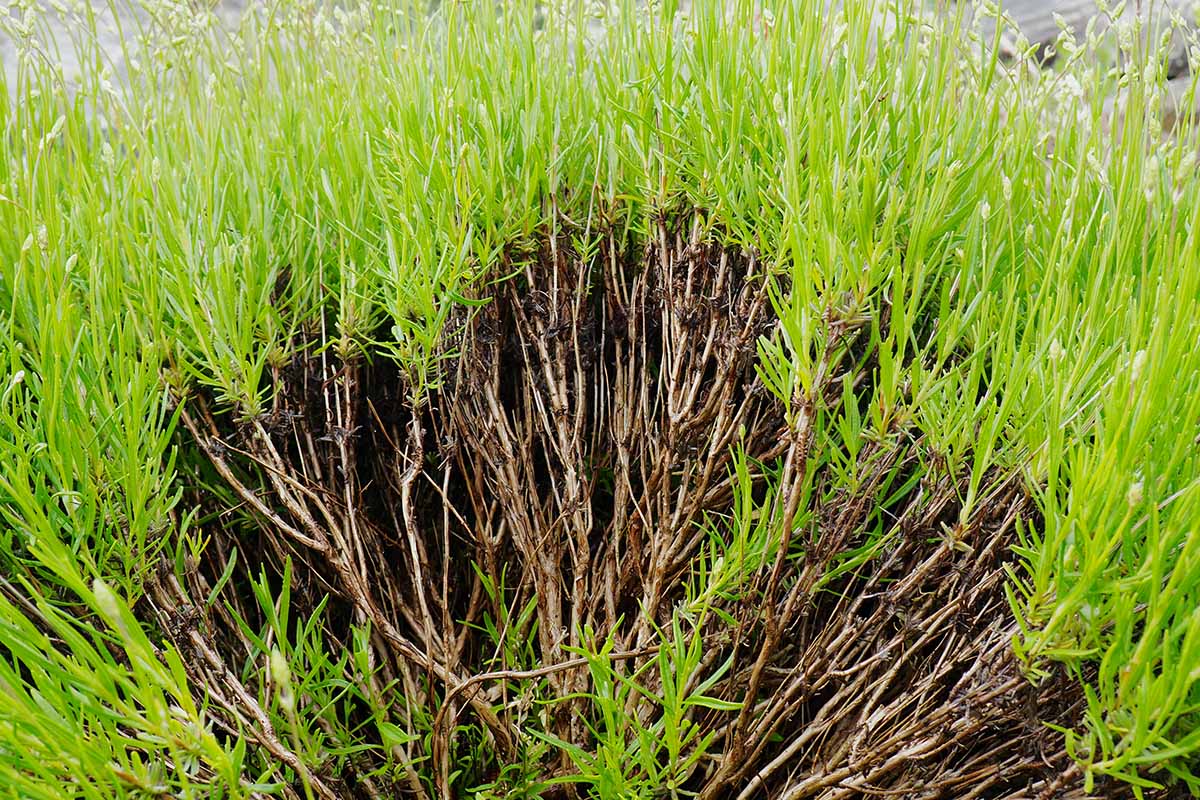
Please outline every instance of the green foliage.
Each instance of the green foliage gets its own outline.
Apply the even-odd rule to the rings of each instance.
[[[703,709],[722,712],[739,711],[740,705],[707,694],[722,679],[731,664],[727,662],[712,670],[702,669],[705,642],[696,627],[688,631],[677,613],[669,632],[659,631],[658,653],[641,668],[643,672],[657,672],[650,679],[636,672],[627,675],[615,666],[612,639],[578,652],[586,660],[593,688],[585,698],[596,713],[597,723],[589,728],[596,742],[589,751],[546,733],[531,730],[532,735],[561,749],[570,757],[577,773],[550,783],[574,783],[586,787],[589,796],[605,798],[668,796],[673,798],[692,794],[684,788],[697,763],[708,754],[708,747],[716,732],[703,733],[692,717]],[[630,710],[641,707],[640,701],[649,701],[656,713],[644,715],[654,722],[644,725],[641,714]],[[595,632],[587,631],[586,640],[596,642]]]
[[[214,733],[203,708],[194,701],[185,668],[177,653],[154,646],[124,601],[103,580],[83,584],[69,549],[52,538],[34,551],[43,564],[60,571],[58,576],[78,600],[74,608],[64,609],[43,597],[35,586],[26,583],[22,589],[5,580],[0,605],[0,635],[6,654],[0,665],[0,682],[5,688],[0,702],[0,781],[8,792],[20,797],[145,797],[177,793],[236,798],[272,788],[265,777],[251,781],[252,768],[246,761],[246,741],[224,744]]]
[[[931,25],[908,3],[890,11],[890,33],[872,33],[877,8],[863,2],[826,15],[822,3],[795,0],[770,10],[748,2],[696,3],[687,17],[670,1],[647,13],[627,1],[603,10],[599,34],[583,5],[445,3],[429,17],[413,9],[270,2],[229,32],[212,13],[165,2],[128,21],[129,76],[115,77],[89,10],[72,28],[84,68],[73,84],[53,64],[39,14],[23,8],[5,24],[20,49],[15,82],[0,84],[0,788],[26,797],[241,796],[293,777],[231,728],[221,739],[177,652],[133,617],[163,554],[191,537],[174,443],[176,406],[201,393],[248,421],[271,409],[271,375],[301,355],[391,357],[405,376],[406,402],[419,409],[442,382],[447,322],[565,220],[622,230],[633,248],[645,246],[665,215],[695,211],[704,236],[756,256],[781,325],[758,343],[760,376],[797,422],[830,382],[839,396],[821,406],[815,458],[837,475],[835,490],[854,495],[867,471],[863,443],[921,433],[945,474],[962,479],[961,525],[985,506],[998,477],[1019,476],[1038,501],[1040,518],[1024,524],[1008,598],[1023,632],[1012,644],[1035,681],[1063,664],[1086,690],[1087,712],[1064,736],[1088,779],[1110,775],[1141,787],[1175,777],[1200,794],[1200,454],[1200,192],[1191,124],[1161,140],[1156,88],[1161,62],[1134,36],[1117,37],[1128,68],[1093,63],[1083,47],[1050,73],[1030,77],[950,26]],[[617,668],[601,631],[587,633],[591,751],[530,727],[529,762],[561,749],[576,771],[566,779],[605,797],[680,791],[705,752],[691,715],[734,711],[693,679],[703,647],[693,622],[751,585],[783,538],[771,495],[756,497],[744,479],[727,515],[709,519],[705,554],[645,676]],[[320,615],[289,619],[287,589],[251,572],[258,609],[229,608],[250,645],[241,670],[276,729],[309,770],[347,770],[362,749],[394,750],[397,781],[434,725],[414,709],[399,710],[372,688],[367,626],[340,652],[328,647]],[[509,668],[534,669],[536,630],[529,606],[483,624]],[[880,510],[871,536],[839,563],[842,575],[867,565],[889,531]],[[873,502],[887,509],[919,481],[891,468]],[[862,398],[837,368],[867,368],[874,390]],[[536,779],[518,765],[496,782],[536,794]],[[852,322],[870,330],[856,350],[838,332]],[[1118,92],[1125,113],[1108,117],[1103,97]]]

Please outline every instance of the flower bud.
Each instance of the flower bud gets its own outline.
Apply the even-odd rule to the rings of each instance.
[[[121,619],[121,611],[119,602],[115,594],[106,582],[98,578],[93,581],[92,588],[96,608],[109,624],[117,626]]]
[[[1136,352],[1131,362],[1131,381],[1135,383],[1139,380],[1147,360],[1147,354],[1144,349]]]
[[[291,712],[295,707],[295,701],[292,689],[290,668],[285,657],[278,649],[273,649],[270,658],[270,672],[271,678],[279,694],[279,702],[286,712]]]

